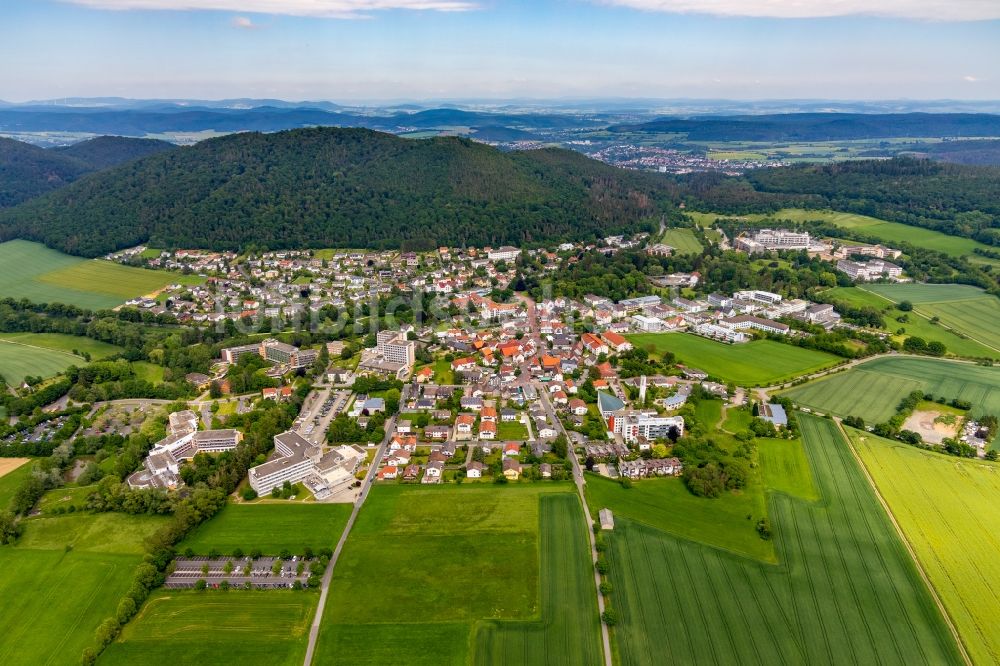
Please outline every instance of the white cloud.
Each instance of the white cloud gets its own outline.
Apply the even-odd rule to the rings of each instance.
[[[249,30],[257,28],[258,26],[254,24],[252,20],[248,17],[242,16],[237,16],[232,19],[232,26],[236,28]]]
[[[602,4],[619,6],[648,11],[693,14],[705,14],[729,17],[794,18],[824,18],[855,15],[941,21],[975,21],[1000,19],[1000,3],[996,0],[774,0],[592,0]]]
[[[978,80],[975,76],[969,75],[964,75],[963,80],[967,82],[974,83],[978,81]]]
[[[467,11],[479,8],[473,0],[62,0],[74,4],[102,10],[176,10],[186,11],[209,10],[325,18],[361,18],[369,16],[368,12],[397,9],[446,12]]]

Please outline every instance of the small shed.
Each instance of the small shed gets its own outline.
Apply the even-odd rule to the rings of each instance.
[[[614,530],[614,522],[612,510],[606,508],[599,510],[599,517],[600,525],[602,530]]]

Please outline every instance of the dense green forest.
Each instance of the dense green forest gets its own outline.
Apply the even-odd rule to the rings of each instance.
[[[247,133],[230,135],[138,160],[94,175],[0,215],[0,238],[26,237],[73,254],[92,256],[145,241],[159,247],[206,247],[234,250],[250,243],[269,248],[340,246],[432,248],[441,245],[525,245],[567,239],[596,239],[612,231],[619,233],[654,229],[663,215],[680,216],[669,202],[677,198],[678,185],[655,174],[623,171],[570,151],[554,149],[504,153],[482,144],[455,138],[409,140],[361,129],[315,128],[267,134]]]
[[[174,145],[161,141],[115,137],[99,137],[69,146],[51,149],[46,149],[10,139],[0,137],[0,208],[9,207],[60,188],[88,173],[112,166],[157,152],[173,149]]]
[[[877,161],[849,161],[826,165],[807,165],[776,169],[763,169],[750,172],[746,177],[756,190],[814,202],[818,197],[820,206],[938,230],[949,234],[970,237],[987,244],[1000,245],[1000,168],[946,164],[910,158]]]
[[[91,170],[98,170],[112,167],[139,158],[177,148],[174,144],[162,140],[133,138],[117,136],[102,136],[70,145],[53,148],[48,150],[80,160],[87,164]]]
[[[0,208],[12,206],[32,198],[59,188],[75,180],[90,170],[86,164],[69,156],[10,139],[0,137]]]

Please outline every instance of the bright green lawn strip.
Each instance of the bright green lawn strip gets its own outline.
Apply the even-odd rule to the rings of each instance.
[[[389,664],[412,666],[467,666],[469,662],[469,644],[472,625],[468,622],[444,623],[401,623],[342,624],[323,624],[319,646],[313,662],[317,666],[383,666]]]
[[[614,591],[611,598],[621,617],[614,631],[622,664],[697,663],[726,664],[816,663],[957,664],[961,661],[947,631],[913,565],[832,422],[802,415],[800,419],[808,459],[824,502],[809,503],[783,495],[770,496],[772,520],[782,565],[769,566],[675,537],[624,517],[617,517],[609,554]],[[677,627],[665,640],[664,626]]]
[[[162,590],[155,593],[101,658],[101,664],[230,664],[234,666],[265,664],[300,666],[305,655],[309,626],[319,598],[316,591]]]
[[[61,508],[65,511],[71,506],[76,507],[74,511],[80,511],[86,507],[88,496],[95,491],[96,485],[89,485],[80,487],[67,486],[51,490],[44,494],[37,505],[37,510],[44,515],[51,515],[56,509]]]
[[[758,438],[755,441],[757,448],[757,454],[764,482],[768,490],[785,493],[792,496],[811,501],[820,499],[801,440]]]
[[[541,517],[540,534],[541,618],[530,621],[489,621],[481,624],[476,632],[474,657],[477,664],[542,665],[556,663],[585,665],[602,663],[602,652],[599,640],[600,630],[588,538],[580,502],[575,495],[541,496]]]
[[[16,492],[32,473],[33,464],[29,461],[0,477],[0,511],[6,510],[10,504]]]
[[[680,362],[702,370],[724,381],[745,385],[771,385],[820,370],[838,363],[840,359],[830,354],[767,340],[757,340],[742,344],[730,345],[691,334],[679,333],[654,333],[627,336],[635,346],[653,350],[654,354],[670,351],[674,353]]]
[[[727,493],[716,499],[699,498],[690,493],[680,478],[652,479],[635,482],[632,488],[624,489],[618,481],[588,473],[586,496],[593,516],[602,508],[610,508],[616,517],[620,515],[681,538],[727,550],[766,562],[776,562],[776,556],[772,542],[761,540],[754,528],[755,522],[767,514],[762,489],[753,487],[744,493]]]
[[[207,555],[213,548],[222,553],[231,553],[238,547],[247,553],[256,548],[265,554],[276,555],[284,549],[300,554],[307,545],[315,551],[324,547],[333,547],[342,533],[352,509],[351,504],[296,503],[292,504],[229,504],[217,515],[194,530],[178,547],[182,551],[191,548],[196,554]]]
[[[18,548],[63,550],[68,544],[76,552],[85,551],[89,552],[140,555],[145,552],[144,541],[169,520],[167,516],[135,516],[117,513],[88,513],[34,518],[26,521],[28,528],[17,543]]]
[[[678,254],[700,254],[704,251],[704,247],[695,235],[692,229],[686,228],[671,228],[666,230],[661,239],[660,242],[670,246],[674,248]]]
[[[1000,613],[1000,560],[995,556],[1000,550],[1000,466],[982,461],[965,460],[923,450],[880,438],[865,432],[847,429],[851,440],[948,611],[975,664],[1000,663],[1000,636],[993,621]]]
[[[748,430],[753,418],[752,412],[748,409],[743,409],[734,407],[730,407],[727,411],[727,417],[725,421],[722,425],[722,429],[732,433],[740,433]]]

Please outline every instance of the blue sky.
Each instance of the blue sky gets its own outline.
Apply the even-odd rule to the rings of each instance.
[[[458,98],[573,97],[916,99],[1000,99],[1000,0],[481,0],[1,0],[0,13],[0,99],[15,101],[73,96],[184,97],[196,98],[257,97],[351,101]],[[865,15],[872,4],[882,8],[880,16]]]

